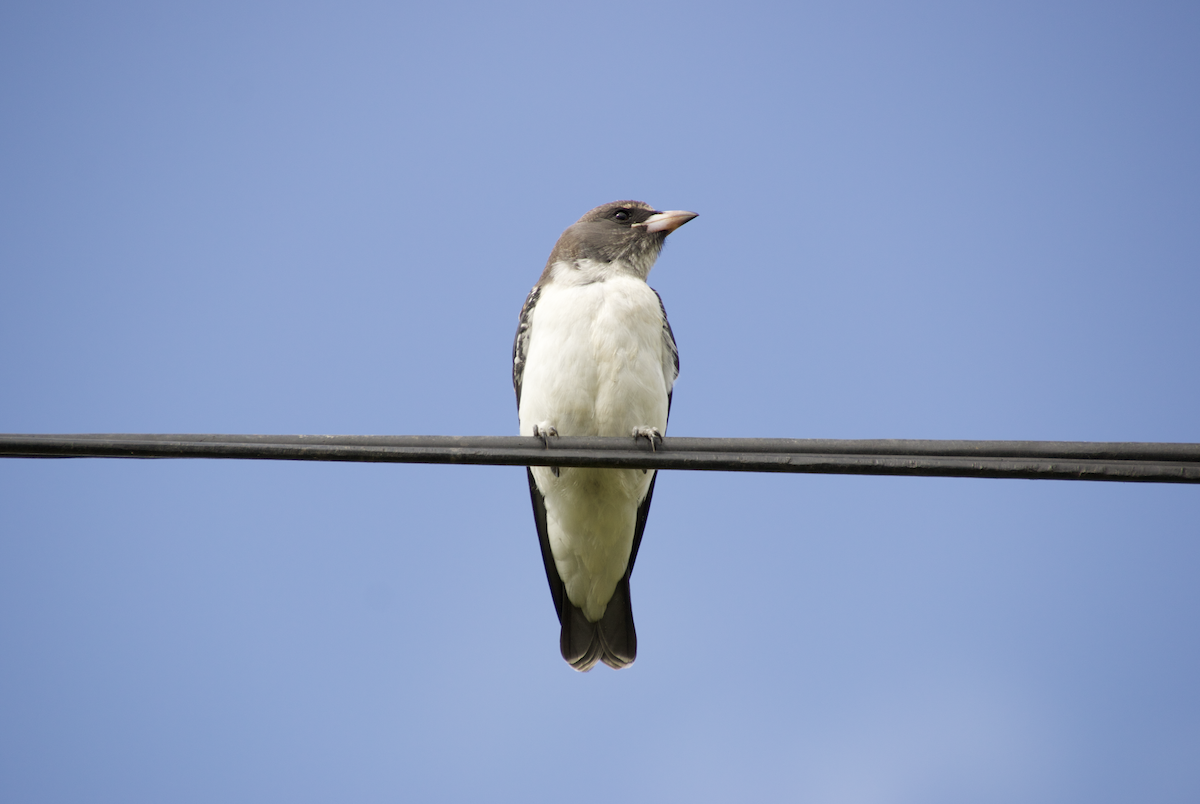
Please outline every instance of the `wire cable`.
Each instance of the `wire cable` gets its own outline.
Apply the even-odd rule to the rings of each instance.
[[[1172,483],[1200,483],[1200,444],[1174,443],[1007,441],[692,438],[670,437],[651,445],[648,440],[629,437],[553,437],[549,439],[515,436],[390,436],[161,434],[80,434],[38,435],[0,434],[0,457],[82,458],[188,458],[530,466],[663,469],[754,472],[1042,479]]]

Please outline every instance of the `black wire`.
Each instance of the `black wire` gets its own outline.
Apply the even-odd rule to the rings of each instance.
[[[1143,482],[1200,483],[1200,444],[1113,442],[1044,442],[1010,441],[666,438],[652,448],[648,440],[631,438],[569,437],[551,438],[548,446],[536,437],[379,436],[100,434],[0,435],[0,457],[61,457],[200,458],[577,467],[708,470],[723,471],[1043,479]]]

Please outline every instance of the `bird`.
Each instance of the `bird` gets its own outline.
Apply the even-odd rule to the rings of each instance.
[[[522,308],[513,347],[513,376],[521,435],[540,437],[548,449],[558,436],[618,436],[646,438],[653,448],[665,434],[679,362],[678,351],[661,297],[646,281],[668,235],[698,215],[682,210],[660,211],[640,201],[615,201],[590,210],[563,232]],[[653,470],[540,467],[526,467],[543,564],[560,624],[560,651],[565,662],[584,673],[599,661],[617,670],[635,661],[637,644],[629,591],[630,577],[647,521],[656,475]]]

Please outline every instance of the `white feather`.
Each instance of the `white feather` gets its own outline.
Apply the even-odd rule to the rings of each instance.
[[[532,435],[534,425],[553,425],[560,436],[630,436],[634,427],[653,427],[665,433],[673,367],[670,356],[664,354],[663,317],[658,297],[641,278],[612,265],[584,261],[576,264],[561,263],[553,267],[551,281],[545,282],[530,321],[530,338],[525,362],[519,415],[521,435]],[[534,479],[545,498],[550,548],[569,600],[582,609],[589,621],[599,621],[628,563],[638,507],[645,497],[654,473],[635,470],[563,469],[557,478],[549,468],[534,467]]]

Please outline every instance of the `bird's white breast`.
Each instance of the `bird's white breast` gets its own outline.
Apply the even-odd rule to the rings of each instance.
[[[551,424],[563,436],[630,436],[634,427],[650,426],[666,431],[669,384],[674,380],[664,374],[664,321],[658,297],[641,278],[619,275],[588,283],[552,282],[545,284],[530,319],[530,336],[523,375],[519,416],[522,435],[532,435],[534,424]],[[635,470],[563,469],[558,478],[547,468],[533,468],[534,477],[545,499],[551,550],[569,598],[592,621],[599,619],[628,563],[638,506],[644,498],[654,474]]]

